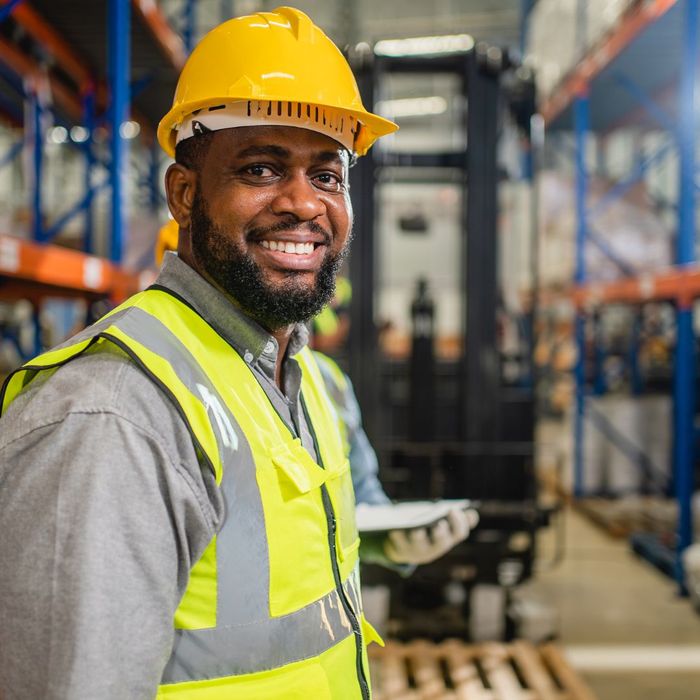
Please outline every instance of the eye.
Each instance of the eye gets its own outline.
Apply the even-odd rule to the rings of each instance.
[[[344,190],[344,182],[342,177],[335,173],[331,172],[323,172],[314,176],[314,180],[317,185],[324,190],[338,192]]]
[[[265,178],[273,176],[274,174],[273,170],[269,166],[258,164],[252,164],[254,165],[247,166],[244,170],[245,173],[257,178]]]

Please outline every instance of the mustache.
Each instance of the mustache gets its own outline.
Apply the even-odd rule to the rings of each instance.
[[[314,221],[303,222],[291,221],[283,221],[268,227],[256,227],[249,230],[246,236],[248,240],[256,241],[270,234],[286,231],[306,230],[323,237],[323,241],[325,245],[330,245],[332,239],[330,233],[318,223]]]

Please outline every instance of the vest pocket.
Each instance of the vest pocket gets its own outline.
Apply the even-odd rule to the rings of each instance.
[[[314,461],[301,444],[298,438],[290,443],[282,443],[274,447],[270,452],[273,464],[279,472],[281,485],[287,496],[291,498],[308,493],[322,485],[328,478],[328,473],[318,465]]]
[[[256,473],[261,495],[268,543],[270,579],[269,583],[270,615],[276,617],[294,612],[326,595],[335,587],[332,569],[330,565],[327,522],[320,488],[329,476],[325,470],[318,466],[298,440],[280,443],[268,449],[269,460],[265,465],[259,464]]]
[[[341,571],[342,578],[345,579],[354,566],[356,559],[354,555],[359,548],[360,540],[356,524],[355,511],[356,506],[349,462],[346,458],[338,467],[329,470],[327,484],[337,521],[337,527],[336,542],[340,560],[344,565],[347,561],[349,567],[347,571]]]

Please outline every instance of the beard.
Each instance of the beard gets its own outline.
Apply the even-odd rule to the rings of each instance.
[[[274,284],[266,280],[263,271],[244,247],[240,246],[213,223],[206,211],[205,203],[197,190],[192,206],[190,234],[193,254],[196,262],[224,292],[233,298],[247,314],[269,330],[277,330],[295,323],[306,322],[318,314],[332,299],[335,289],[336,275],[347,254],[350,238],[342,250],[334,254],[328,252],[322,262],[314,283],[310,285],[304,282],[305,272],[290,270],[281,284]],[[266,234],[305,227],[311,231],[323,235],[328,246],[331,236],[315,222],[300,223],[296,221],[287,221],[265,229],[259,228],[249,232],[247,238],[254,241]]]

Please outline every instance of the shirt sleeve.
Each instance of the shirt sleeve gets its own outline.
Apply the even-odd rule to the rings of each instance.
[[[349,459],[354,490],[357,503],[380,504],[390,503],[390,500],[384,491],[378,477],[378,462],[376,454],[363,428],[360,408],[350,380],[346,375],[346,385],[339,408],[340,414],[346,428],[349,447]]]
[[[215,532],[215,519],[200,476],[173,447],[172,433],[167,441],[135,407],[128,416],[115,408],[89,406],[78,411],[72,402],[69,411],[41,410],[40,393],[19,415],[3,417],[0,450],[0,696],[9,699],[153,698],[171,650],[174,613],[186,587],[190,569]],[[157,393],[141,397],[167,411]],[[139,381],[137,369],[131,369],[131,380]]]

